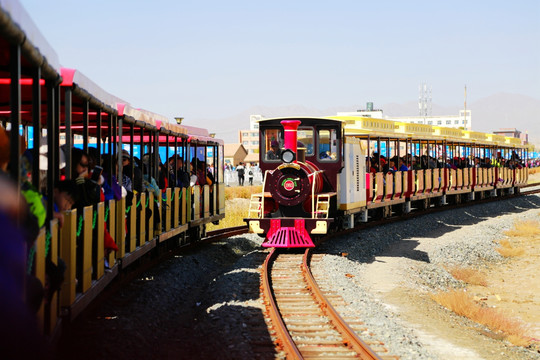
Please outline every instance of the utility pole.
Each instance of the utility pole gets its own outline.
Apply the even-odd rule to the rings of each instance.
[[[464,124],[463,124],[465,129],[466,128],[468,127],[467,120],[467,89],[465,84],[464,91]]]

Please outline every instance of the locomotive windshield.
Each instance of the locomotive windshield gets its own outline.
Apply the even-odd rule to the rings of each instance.
[[[337,160],[338,148],[337,142],[336,129],[319,129],[318,152],[320,162],[321,161],[333,161]]]
[[[264,140],[265,161],[280,161],[280,156],[284,146],[283,129],[281,128],[267,129],[264,133]],[[310,156],[314,155],[314,131],[312,127],[302,127],[298,129],[297,136],[297,144],[298,148],[306,148],[306,156]]]
[[[300,148],[305,148],[306,150],[306,156],[310,156],[313,155],[313,147],[314,149],[313,143],[314,139],[313,132],[313,128],[299,128],[297,134],[297,138],[298,142],[297,146]]]
[[[264,131],[265,160],[270,161],[280,161],[280,157],[284,142],[283,137],[283,128],[279,129],[268,129]]]

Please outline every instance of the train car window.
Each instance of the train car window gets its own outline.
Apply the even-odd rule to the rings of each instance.
[[[318,131],[318,157],[320,161],[337,161],[338,151],[337,136],[336,129],[322,129]]]
[[[284,144],[283,135],[282,129],[267,129],[264,133],[264,147],[265,155],[264,160],[271,162],[276,162],[280,161],[280,157],[282,149]]]
[[[313,145],[314,133],[313,128],[299,128],[297,134],[297,138],[298,142],[297,146],[301,148],[305,148],[306,150],[306,156],[312,156],[314,153],[314,143]]]

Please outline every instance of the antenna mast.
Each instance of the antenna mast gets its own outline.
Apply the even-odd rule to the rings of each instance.
[[[467,128],[468,128],[467,119],[467,88],[465,84],[464,91],[464,127]]]

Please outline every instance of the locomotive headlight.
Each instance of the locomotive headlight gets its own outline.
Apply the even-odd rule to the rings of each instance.
[[[281,160],[286,163],[292,163],[295,159],[296,158],[295,154],[292,150],[288,149],[285,150],[281,152]]]

